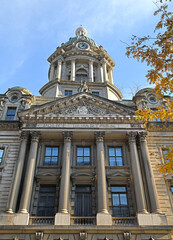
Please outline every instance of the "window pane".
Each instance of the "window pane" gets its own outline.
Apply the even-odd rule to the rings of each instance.
[[[52,157],[52,165],[57,165],[58,160],[57,157]]]
[[[126,187],[120,186],[113,186],[112,188],[111,186],[111,191],[114,192],[126,192]]]
[[[90,148],[84,148],[84,156],[90,156]]]
[[[119,206],[120,205],[119,196],[118,194],[112,194],[112,200],[113,206]]]
[[[77,156],[83,156],[83,148],[79,147],[77,149]]]
[[[3,152],[5,150],[1,149],[0,150],[0,158],[2,158]]]
[[[89,163],[90,161],[90,157],[84,157],[84,161],[85,163]]]
[[[57,148],[53,147],[52,150],[52,156],[58,156],[58,148],[56,147]]]
[[[109,156],[115,156],[115,153],[114,148],[109,148]]]
[[[110,166],[115,166],[115,157],[109,157]]]
[[[83,163],[83,157],[77,157],[77,163]]]
[[[122,162],[122,157],[116,157],[117,166],[122,166],[123,165]]]
[[[122,156],[122,149],[117,147],[116,150],[116,156]]]
[[[51,148],[50,147],[46,147],[45,157],[46,156],[51,156]]]
[[[45,165],[50,165],[51,159],[50,157],[45,157],[45,163],[44,161]]]
[[[127,199],[126,194],[120,194],[120,197],[121,205],[127,205]]]

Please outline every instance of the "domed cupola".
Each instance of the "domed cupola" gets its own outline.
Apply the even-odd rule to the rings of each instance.
[[[121,92],[113,85],[113,68],[115,64],[112,58],[108,54],[106,50],[104,50],[102,46],[97,46],[93,39],[87,37],[87,31],[84,27],[80,26],[75,31],[76,36],[71,38],[66,42],[61,44],[61,47],[57,47],[56,51],[47,59],[50,64],[50,66],[48,74],[49,82],[40,89],[41,95],[45,96],[62,97],[71,95],[77,93],[82,81],[86,81],[91,93],[112,100],[119,100],[122,96]]]

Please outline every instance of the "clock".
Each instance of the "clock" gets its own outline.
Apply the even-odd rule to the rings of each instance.
[[[77,47],[83,50],[84,49],[85,50],[89,48],[89,45],[87,43],[83,42],[79,42],[77,45]]]

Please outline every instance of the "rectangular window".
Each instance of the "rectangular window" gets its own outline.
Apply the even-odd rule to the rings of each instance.
[[[109,165],[112,166],[123,166],[122,150],[122,148],[120,147],[110,147],[108,148],[109,158]]]
[[[56,186],[54,185],[40,185],[39,196],[37,212],[37,216],[54,216],[55,212],[54,210],[55,208],[55,204]]]
[[[91,216],[92,214],[92,201],[91,186],[87,186],[81,185],[82,186],[77,185],[76,187],[75,194],[75,216]]]
[[[0,149],[0,164],[1,166],[3,156],[4,150],[5,149]]]
[[[45,149],[44,164],[45,165],[57,165],[58,163],[59,148],[58,147],[54,147],[46,146]]]
[[[111,187],[112,203],[112,212],[114,217],[125,217],[129,216],[129,212],[127,198],[127,193],[126,186],[113,186]]]
[[[173,187],[172,185],[170,189],[172,193],[173,195]]]
[[[90,147],[77,147],[77,165],[90,165]]]
[[[99,92],[92,92],[93,95],[98,96],[99,96]]]
[[[16,109],[15,107],[8,107],[6,116],[6,120],[14,120],[15,119]]]
[[[65,96],[71,96],[72,94],[72,90],[65,90]]]

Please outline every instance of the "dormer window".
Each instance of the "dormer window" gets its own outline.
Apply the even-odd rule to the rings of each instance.
[[[14,120],[15,120],[16,108],[17,107],[8,107],[6,116],[6,120],[11,120],[9,121]]]
[[[83,81],[81,82],[85,81],[88,81],[88,75],[86,70],[84,69],[80,69],[76,71],[76,81]]]

